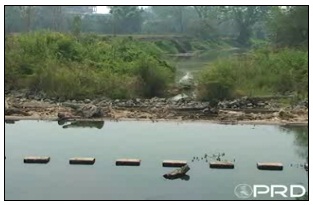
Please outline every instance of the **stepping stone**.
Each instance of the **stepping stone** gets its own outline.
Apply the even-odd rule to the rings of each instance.
[[[260,170],[283,170],[283,165],[282,163],[270,162],[267,162],[263,163],[257,163],[257,168]]]
[[[215,162],[210,162],[209,164],[210,168],[225,169],[234,169],[234,163],[230,162],[225,162],[217,161],[213,161]]]
[[[75,158],[71,158],[69,161],[70,164],[74,164],[89,165],[93,165],[95,162],[95,158],[84,158],[79,157]]]
[[[32,156],[28,156],[30,157],[25,157],[24,159],[24,163],[36,163],[45,164],[49,162],[50,161],[50,157],[46,157]]]
[[[187,163],[187,161],[177,160],[164,160],[162,164],[164,168],[165,167],[181,167],[186,165]]]
[[[140,166],[141,160],[139,159],[117,159],[116,162],[116,166]]]

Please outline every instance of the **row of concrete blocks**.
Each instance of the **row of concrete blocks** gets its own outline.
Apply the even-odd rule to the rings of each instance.
[[[266,162],[264,163],[257,163],[257,168],[261,170],[283,170],[283,164],[281,163]],[[117,159],[115,163],[116,163],[116,166],[140,166],[141,160],[139,159]],[[229,169],[234,169],[234,163],[232,162],[231,162],[214,161],[209,163],[210,168]],[[71,158],[69,161],[70,164],[93,165],[94,164],[96,159],[94,158],[84,158],[78,157],[80,158]],[[187,161],[173,160],[164,160],[162,163],[163,167],[181,167],[187,164]],[[35,157],[31,156],[33,157],[25,157],[24,159],[24,163],[47,163],[50,161],[50,157]]]

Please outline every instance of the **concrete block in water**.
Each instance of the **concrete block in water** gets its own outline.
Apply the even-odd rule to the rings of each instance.
[[[270,162],[266,162],[262,163],[257,163],[257,168],[260,170],[283,170],[283,165],[282,163]]]
[[[162,164],[163,164],[163,167],[181,167],[186,165],[187,163],[187,161],[177,160],[164,160]]]
[[[49,162],[50,161],[50,157],[46,157],[34,156],[28,156],[30,157],[25,157],[24,159],[24,163],[39,163],[44,164]]]
[[[210,168],[226,169],[234,169],[234,163],[230,162],[214,161],[209,163]]]
[[[89,165],[93,165],[95,162],[95,158],[84,158],[79,157],[75,158],[71,158],[69,161],[70,164],[74,164]]]
[[[116,162],[116,166],[140,166],[141,160],[139,159],[117,159]]]

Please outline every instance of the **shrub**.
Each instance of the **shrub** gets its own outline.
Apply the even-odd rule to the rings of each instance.
[[[237,95],[232,93],[233,90],[239,90],[246,95],[266,95],[294,93],[305,95],[307,95],[308,89],[308,53],[300,50],[288,49],[272,50],[267,48],[263,48],[240,56],[217,60],[211,64],[209,68],[200,73],[198,77],[199,89],[202,99],[212,98],[212,95],[220,99],[223,92],[228,97],[235,96]],[[211,91],[202,92],[204,88],[216,90],[221,90],[222,93]],[[223,87],[216,85],[225,85],[229,91],[225,92]],[[215,82],[212,86],[211,82]]]
[[[70,34],[64,34],[52,32],[43,31],[37,32],[7,36],[5,40],[5,83],[6,89],[16,89],[27,88],[37,92],[45,92],[48,96],[55,97],[61,97],[66,99],[81,98],[90,98],[102,95],[114,98],[132,98],[138,96],[150,97],[163,95],[169,83],[173,82],[173,78],[175,69],[169,66],[161,57],[161,51],[153,43],[136,41],[131,38],[104,38],[94,35],[80,35],[78,38]]]
[[[214,103],[218,101],[223,100],[229,99],[234,97],[234,91],[231,85],[215,81],[207,81],[209,82],[202,83],[199,87],[198,92],[198,96],[200,100],[202,100],[209,101]]]
[[[143,97],[148,97],[163,96],[165,93],[170,83],[174,81],[174,74],[173,69],[168,66],[169,65],[163,66],[159,65],[157,61],[155,59],[151,58],[141,58],[138,63],[134,65],[136,69],[135,70],[135,74],[139,76],[140,82],[140,89]]]

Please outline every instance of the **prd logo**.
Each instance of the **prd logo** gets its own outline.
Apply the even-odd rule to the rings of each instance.
[[[302,185],[288,185],[290,186],[276,184],[268,185],[260,184],[256,184],[251,186],[247,184],[240,184],[235,187],[234,192],[237,197],[242,199],[246,199],[252,196],[254,197],[252,198],[256,198],[260,195],[267,195],[271,197],[272,198],[276,196],[279,196],[285,198],[292,197],[290,198],[295,198],[304,196],[306,194],[306,190],[304,186]]]
[[[253,193],[253,190],[251,186],[247,184],[240,184],[236,186],[234,190],[235,195],[239,198],[245,199],[250,197]]]

